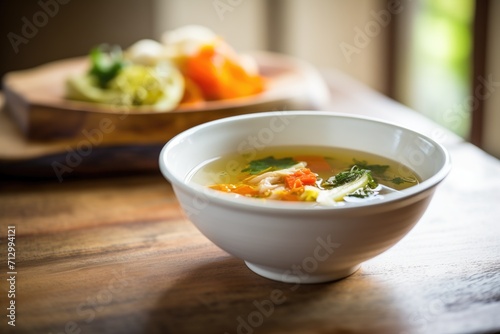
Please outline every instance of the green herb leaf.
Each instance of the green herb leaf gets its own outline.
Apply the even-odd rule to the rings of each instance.
[[[356,164],[348,170],[340,172],[334,176],[331,177],[320,185],[326,189],[330,189],[334,188],[356,181],[362,177],[366,174],[368,178],[367,180],[368,184],[371,188],[376,188],[378,184],[373,178],[370,170],[359,168]]]
[[[411,183],[417,183],[417,180],[413,178],[406,178],[400,177],[396,177],[388,180],[393,183],[398,185],[406,182]]]
[[[369,164],[366,160],[360,161],[353,159],[354,163],[356,163],[352,166],[357,166],[362,169],[365,169],[371,171],[374,175],[381,176],[386,172],[389,167],[389,165]]]
[[[396,177],[390,180],[393,183],[398,185],[403,183],[406,182],[403,178],[399,177]]]
[[[97,79],[98,83],[101,88],[106,88],[108,84],[120,71],[124,67],[124,63],[123,56],[121,50],[118,46],[112,47],[107,53],[106,51],[109,47],[105,45],[102,45],[91,50],[90,55],[91,66],[89,73]]]
[[[290,157],[280,159],[276,159],[272,156],[270,156],[265,158],[251,161],[249,163],[241,172],[247,172],[253,175],[259,174],[263,172],[268,171],[283,169],[290,167],[298,163],[297,161]]]

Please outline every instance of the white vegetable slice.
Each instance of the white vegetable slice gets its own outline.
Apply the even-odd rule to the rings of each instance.
[[[361,177],[354,181],[350,182],[338,187],[327,190],[322,190],[318,196],[317,201],[319,203],[327,205],[334,205],[338,202],[343,201],[344,197],[349,194],[352,193],[358,189],[363,187],[367,185],[370,181],[369,174],[365,172]]]
[[[144,105],[153,106],[157,109],[166,110],[170,110],[176,107],[182,98],[184,89],[184,80],[182,74],[175,67],[164,64],[154,67],[150,67],[138,65],[131,65],[124,68],[110,83],[110,89],[120,92],[122,105],[131,105],[140,106]]]
[[[177,107],[184,93],[184,78],[178,69],[171,65],[163,63],[155,67],[139,65],[131,65],[127,66],[120,71],[118,75],[109,82],[109,87],[105,89],[100,88],[97,84],[96,80],[89,74],[71,77],[67,81],[67,98],[77,100],[122,106],[134,106],[138,107],[147,106],[154,110],[163,111],[168,111]]]
[[[112,104],[120,100],[120,93],[116,91],[108,90],[101,89],[97,84],[93,77],[89,75],[81,75],[77,76],[70,76],[66,82],[66,97],[70,99],[75,100],[94,102],[101,103]]]
[[[149,66],[153,66],[167,59],[165,47],[160,43],[156,41],[149,39],[142,39],[131,45],[125,52],[126,58],[135,64],[145,65]]]

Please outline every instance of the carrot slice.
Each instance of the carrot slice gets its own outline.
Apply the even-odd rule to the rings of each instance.
[[[295,190],[301,188],[306,185],[315,185],[317,179],[316,174],[311,172],[310,168],[302,168],[293,174],[285,176],[285,183],[289,189]]]
[[[208,100],[212,100],[227,99],[247,96],[259,93],[264,89],[264,79],[258,75],[249,74],[244,68],[225,55],[217,53],[213,45],[206,45],[197,54],[187,59],[185,64],[184,71],[185,76],[192,80],[201,90],[204,96]]]
[[[304,155],[302,156],[296,156],[295,155],[294,160],[298,161],[302,161],[307,163],[307,167],[314,171],[318,173],[321,172],[328,172],[332,171],[332,168],[325,158],[321,156],[308,155]]]
[[[190,79],[188,77],[184,76],[185,85],[183,98],[182,99],[180,103],[183,104],[194,104],[199,103],[205,101],[205,100],[202,93],[200,88]]]
[[[259,193],[258,189],[249,185],[243,184],[216,184],[209,187],[215,190],[231,193],[234,193],[246,196],[257,196]]]
[[[280,199],[284,201],[300,201],[300,193],[302,192],[293,191],[289,191],[283,193]]]

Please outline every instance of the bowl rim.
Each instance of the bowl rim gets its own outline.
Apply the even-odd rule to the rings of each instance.
[[[371,208],[383,206],[389,203],[410,199],[432,189],[445,179],[452,167],[450,154],[444,146],[433,139],[422,133],[408,128],[399,124],[374,117],[331,111],[299,110],[291,110],[289,111],[273,111],[238,115],[218,119],[195,126],[176,135],[163,146],[159,156],[159,165],[161,173],[173,186],[181,189],[196,196],[203,196],[208,203],[215,203],[241,209],[258,209],[262,211],[316,211],[333,210],[342,212],[364,208]],[[186,182],[176,177],[170,170],[164,159],[167,152],[192,134],[215,125],[240,121],[251,118],[268,118],[285,115],[309,116],[327,116],[363,120],[391,126],[421,137],[430,142],[440,151],[444,158],[444,164],[434,175],[416,185],[397,192],[385,195],[382,199],[344,205],[333,206],[315,205],[311,203],[292,202],[251,198],[235,194],[229,194],[214,190],[204,186]]]

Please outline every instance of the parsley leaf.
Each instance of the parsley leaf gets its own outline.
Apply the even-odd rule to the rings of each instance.
[[[398,185],[403,183],[406,182],[408,182],[403,179],[404,178],[398,177],[396,177],[390,180],[393,183]]]
[[[290,157],[279,159],[275,159],[274,156],[268,156],[268,157],[261,159],[250,161],[248,165],[241,171],[243,172],[247,172],[253,175],[259,174],[265,171],[269,171],[282,169],[290,167],[298,163],[297,161]]]
[[[91,66],[89,73],[97,79],[98,83],[101,88],[106,88],[109,82],[115,77],[116,77],[125,65],[121,49],[119,46],[110,47],[106,45],[102,45],[91,50],[90,54]]]
[[[415,178],[411,177],[395,177],[391,179],[387,179],[391,182],[398,185],[406,182],[411,183],[417,183],[417,181]]]
[[[381,176],[386,172],[389,167],[389,165],[369,164],[366,160],[360,161],[353,159],[356,166],[357,166],[361,169],[365,169],[371,171],[374,175]]]
[[[378,184],[373,178],[369,170],[359,168],[356,164],[349,170],[340,172],[334,176],[330,177],[328,180],[324,181],[321,185],[324,189],[330,189],[342,186],[346,184],[351,183],[357,180],[366,175],[367,177],[367,185],[372,188],[376,188]]]

